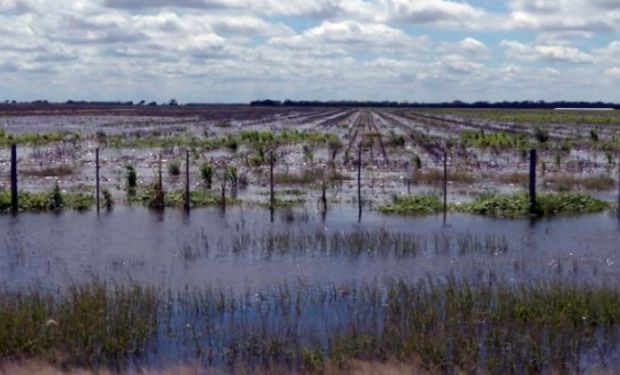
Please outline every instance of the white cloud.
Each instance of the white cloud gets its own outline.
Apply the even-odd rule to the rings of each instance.
[[[571,63],[591,63],[595,60],[593,56],[576,48],[564,45],[530,45],[515,41],[503,40],[500,44],[505,50],[506,55],[512,59],[528,61],[539,61]]]
[[[417,24],[437,24],[447,26],[458,26],[464,28],[478,27],[490,17],[490,14],[482,9],[474,7],[466,2],[462,2],[443,0],[420,0],[416,1],[400,0],[380,0],[381,7],[385,12],[386,19]]]
[[[620,3],[615,0],[509,0],[509,5],[511,10],[510,23],[512,27],[530,29],[551,32],[582,32],[589,33],[617,31],[620,18]]]
[[[263,97],[320,99],[467,100],[525,99],[532,95],[537,99],[582,94],[582,86],[589,85],[591,94],[612,92],[620,101],[620,93],[610,89],[609,78],[617,75],[620,58],[620,41],[610,42],[606,47],[589,49],[575,40],[609,34],[609,30],[617,30],[619,8],[616,0],[508,0],[509,10],[501,12],[482,9],[491,1],[441,0],[58,0],[0,0],[0,83],[12,89],[3,91],[18,98],[149,99],[166,100],[173,96],[183,101],[240,101]],[[534,30],[534,33],[514,34],[515,29]],[[499,37],[505,39],[500,45],[490,42]]]
[[[281,46],[294,49],[302,49],[306,50],[315,48],[319,46],[332,46],[336,48],[334,51],[352,50],[357,51],[398,50],[405,51],[424,48],[428,43],[426,38],[415,38],[398,29],[383,24],[373,23],[362,23],[355,21],[345,21],[337,22],[325,21],[321,25],[307,30],[300,34],[284,37],[273,38],[269,43],[275,46]]]
[[[612,77],[616,78],[620,78],[620,66],[616,66],[618,67],[613,67],[606,70],[606,74]]]

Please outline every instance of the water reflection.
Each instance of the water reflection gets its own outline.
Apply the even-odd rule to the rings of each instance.
[[[172,288],[182,288],[187,285],[221,284],[240,291],[249,284],[256,288],[268,288],[283,282],[305,282],[321,284],[366,282],[391,277],[415,279],[456,275],[466,278],[484,278],[495,274],[518,282],[544,277],[568,278],[597,283],[617,282],[620,274],[617,264],[618,243],[620,228],[614,213],[544,219],[496,220],[462,214],[452,214],[449,219],[450,226],[444,228],[442,215],[419,217],[401,217],[383,216],[368,210],[360,224],[357,220],[357,206],[332,206],[328,215],[304,209],[276,211],[272,225],[270,210],[229,207],[225,213],[218,208],[206,209],[153,211],[135,207],[117,207],[111,212],[94,213],[26,214],[2,216],[0,230],[0,283],[15,289],[45,284],[50,289],[92,277],[118,282],[141,281]]]

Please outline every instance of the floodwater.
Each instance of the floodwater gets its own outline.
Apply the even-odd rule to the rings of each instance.
[[[421,279],[430,277],[443,278],[451,276],[475,279],[500,279],[517,282],[554,278],[568,279],[590,283],[617,283],[620,279],[619,249],[620,231],[617,218],[609,213],[537,220],[521,219],[517,220],[493,219],[463,214],[450,214],[445,228],[441,215],[417,217],[386,216],[366,211],[359,224],[355,205],[334,205],[324,219],[316,212],[304,208],[276,213],[272,224],[267,209],[230,208],[225,214],[217,208],[192,210],[189,214],[180,210],[152,211],[144,208],[119,206],[110,212],[73,212],[8,215],[0,215],[0,282],[9,290],[32,288],[53,291],[76,282],[98,279],[120,284],[135,281],[177,290],[187,287],[218,286],[237,291],[269,289],[285,283],[323,286],[380,282],[388,278]],[[384,243],[343,242],[336,252],[320,244],[333,236],[345,237],[366,232],[370,237],[383,235]],[[405,254],[390,251],[391,247],[406,246],[395,242],[399,235],[416,236],[417,251]],[[273,238],[288,238],[286,243],[273,250]]]

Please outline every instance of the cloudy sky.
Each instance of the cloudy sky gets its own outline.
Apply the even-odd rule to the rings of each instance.
[[[620,0],[228,0],[0,0],[0,99],[63,101],[69,99],[100,100],[149,100],[166,101],[174,97],[181,102],[241,102],[264,98],[424,101],[479,100],[591,100],[620,101]]]

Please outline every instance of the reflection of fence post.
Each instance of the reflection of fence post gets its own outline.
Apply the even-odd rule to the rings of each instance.
[[[271,222],[275,221],[274,220],[275,201],[274,182],[274,162],[275,164],[274,152],[272,149],[270,152],[270,210]]]
[[[323,213],[326,213],[327,211],[327,204],[326,189],[326,185],[325,176],[322,181],[322,194],[321,198],[322,208]]]
[[[448,155],[447,151],[444,151],[444,163],[443,184],[443,224],[446,225],[447,221],[447,189],[448,171],[448,167],[447,169],[448,164],[447,159],[448,161]]]
[[[163,190],[163,181],[162,171],[162,167],[163,159],[162,161],[162,157],[161,153],[159,157],[158,170],[158,184],[160,189]]]
[[[362,222],[361,221],[362,217],[362,199],[361,184],[361,180],[362,158],[362,149],[361,144],[358,148],[358,202],[358,221]]]
[[[190,210],[191,205],[190,186],[190,156],[189,149],[187,149],[186,152],[186,169],[185,194],[184,207],[186,210]]]
[[[537,156],[537,150],[533,148],[530,152],[530,162],[529,185],[530,210],[531,215],[537,214],[537,207],[536,184],[536,178]]]
[[[95,153],[96,175],[96,206],[97,212],[100,212],[100,167],[99,152],[99,148],[96,148]]]
[[[223,183],[222,181],[221,192],[221,207],[222,211],[226,211],[226,180],[224,179]]]
[[[16,144],[12,144],[11,147],[11,205],[13,213],[17,213],[18,209],[18,197],[17,174],[17,149]]]

